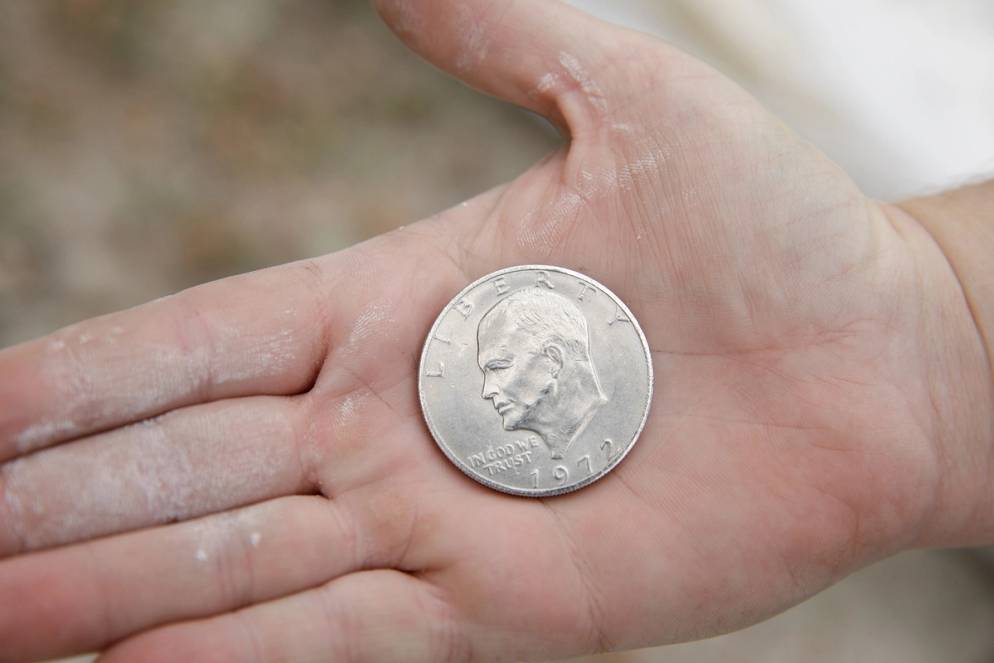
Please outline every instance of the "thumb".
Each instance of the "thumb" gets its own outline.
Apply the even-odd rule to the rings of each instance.
[[[409,46],[432,63],[478,89],[541,114],[572,134],[601,125],[623,94],[631,72],[625,70],[640,47],[659,49],[659,42],[645,35],[609,24],[555,0],[373,0],[388,26]]]

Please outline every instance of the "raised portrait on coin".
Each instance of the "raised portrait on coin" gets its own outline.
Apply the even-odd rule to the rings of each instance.
[[[496,304],[483,316],[478,327],[478,362],[483,374],[482,398],[490,400],[501,418],[504,430],[529,430],[539,435],[551,452],[552,458],[561,458],[573,440],[607,400],[603,392],[591,359],[586,319],[577,305],[569,299],[543,287],[535,286],[518,290]]]

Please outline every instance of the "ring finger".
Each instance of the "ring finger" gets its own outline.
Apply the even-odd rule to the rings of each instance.
[[[397,504],[410,504],[410,500],[397,500],[379,485],[331,500],[320,496],[292,496],[188,522],[123,535],[16,558],[0,562],[0,634],[4,659],[31,660],[100,649],[138,631],[170,622],[210,616],[313,587],[352,570],[417,562],[406,543],[412,538],[415,508],[397,509]]]

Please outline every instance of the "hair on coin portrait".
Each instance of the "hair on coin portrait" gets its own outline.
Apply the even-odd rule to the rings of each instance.
[[[592,362],[586,318],[575,302],[544,287],[536,286],[517,290],[493,306],[482,318],[478,327],[478,364],[483,373],[482,398],[491,401],[502,422],[504,430],[529,430],[540,436],[554,458],[562,458],[569,446],[607,400]]]

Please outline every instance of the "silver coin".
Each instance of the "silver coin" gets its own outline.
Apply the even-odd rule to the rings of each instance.
[[[423,414],[436,443],[449,459],[467,475],[490,488],[517,495],[544,497],[572,491],[594,482],[615,467],[631,449],[645,424],[653,390],[651,355],[644,335],[630,309],[603,285],[579,272],[553,266],[527,265],[500,270],[471,283],[442,310],[426,338],[419,367],[419,394]]]

